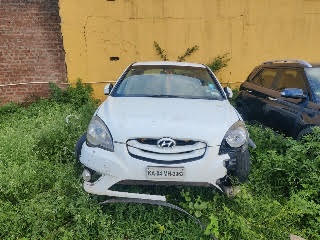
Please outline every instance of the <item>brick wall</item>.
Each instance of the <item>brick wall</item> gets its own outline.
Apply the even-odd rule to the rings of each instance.
[[[11,101],[21,102],[33,96],[46,96],[48,92],[48,84],[36,82],[49,82],[62,83],[66,81],[66,72],[65,57],[60,26],[60,22],[58,0],[0,0],[0,104]],[[19,84],[21,83],[30,83],[28,84]]]

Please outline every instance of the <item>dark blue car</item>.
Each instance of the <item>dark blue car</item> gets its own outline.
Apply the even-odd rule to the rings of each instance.
[[[314,126],[320,126],[320,64],[311,63],[301,60],[278,60],[265,62],[253,70],[245,82],[241,85],[239,95],[236,100],[236,105],[237,109],[241,114],[245,120],[252,121],[257,121],[276,130],[283,132],[287,135],[298,139],[311,132]]]

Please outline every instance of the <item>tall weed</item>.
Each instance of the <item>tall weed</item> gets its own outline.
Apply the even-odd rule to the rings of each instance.
[[[320,240],[320,198],[319,194],[320,184],[320,130],[316,128],[313,135],[307,136],[300,142],[277,134],[271,130],[258,125],[249,126],[250,135],[257,145],[257,149],[251,150],[252,170],[248,182],[242,185],[240,194],[231,199],[211,188],[171,187],[156,188],[152,187],[145,189],[150,193],[166,195],[171,202],[179,205],[200,219],[208,226],[204,232],[193,222],[179,213],[169,209],[158,207],[124,204],[103,206],[98,205],[98,198],[84,192],[81,185],[79,165],[76,161],[73,152],[76,141],[86,130],[89,121],[97,106],[91,95],[91,90],[79,82],[76,86],[62,90],[52,85],[52,97],[48,100],[41,100],[28,106],[27,108],[12,104],[0,108],[0,239],[148,239],[209,239],[210,233],[218,236],[220,240],[246,239],[251,240],[262,239],[287,240],[290,233],[314,240]]]

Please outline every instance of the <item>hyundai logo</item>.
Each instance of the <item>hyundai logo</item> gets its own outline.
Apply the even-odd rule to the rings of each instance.
[[[176,146],[176,141],[170,138],[162,138],[157,141],[157,146],[160,148],[172,148]]]

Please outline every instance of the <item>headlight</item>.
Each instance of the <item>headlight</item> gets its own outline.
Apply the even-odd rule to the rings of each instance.
[[[238,121],[230,127],[230,128],[227,132],[224,138],[229,146],[233,148],[237,148],[243,146],[247,141],[248,137],[248,133],[246,129],[245,125],[242,121]]]
[[[89,125],[87,132],[87,142],[88,146],[94,147],[98,147],[112,152],[114,151],[113,140],[111,135],[110,132],[105,124],[98,116],[94,116],[90,122]]]

